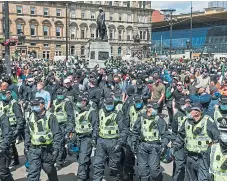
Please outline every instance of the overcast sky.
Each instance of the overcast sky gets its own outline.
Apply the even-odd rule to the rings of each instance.
[[[151,4],[152,9],[159,9],[157,10],[168,8],[176,9],[176,14],[185,13],[189,13],[191,10],[191,1],[152,1]],[[208,2],[204,1],[192,1],[193,11],[203,11],[205,7],[206,9],[208,6]]]

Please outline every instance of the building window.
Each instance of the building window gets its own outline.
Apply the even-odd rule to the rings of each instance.
[[[91,12],[91,19],[95,19],[95,13],[93,12]]]
[[[45,25],[43,27],[43,34],[44,36],[48,36],[48,33],[49,27]]]
[[[119,15],[119,21],[122,21],[122,15]]]
[[[56,15],[57,17],[61,16],[61,9],[56,9]]]
[[[85,37],[85,30],[81,30],[81,39],[84,39]]]
[[[56,47],[57,48],[61,48],[61,45],[57,44]]]
[[[83,45],[81,48],[81,55],[85,55],[85,47]]]
[[[130,7],[130,1],[127,1],[127,7]]]
[[[36,13],[36,8],[35,7],[31,7],[30,9],[30,13],[31,15],[35,15]]]
[[[71,10],[71,17],[74,18],[75,18],[75,10]]]
[[[147,39],[147,35],[146,37],[147,33],[146,31],[143,31],[143,40],[146,40]]]
[[[36,43],[35,42],[31,42],[30,45],[32,46],[36,46]]]
[[[127,2],[123,2],[123,7],[127,7]]]
[[[62,54],[62,52],[60,51],[55,51],[55,56],[61,56]]]
[[[43,59],[49,59],[50,55],[50,51],[43,51]]]
[[[82,11],[81,16],[82,19],[85,19],[85,11]]]
[[[143,31],[140,31],[140,38],[142,41],[143,35]]]
[[[122,40],[122,30],[119,30],[118,33],[119,37],[118,35],[118,40]]]
[[[73,55],[75,55],[75,46],[71,46],[70,50],[70,54]]]
[[[71,34],[71,39],[75,39],[75,35],[73,34]]]
[[[57,26],[59,27],[56,27],[56,37],[60,37],[61,35],[61,27]]]
[[[143,7],[145,10],[146,5],[146,1],[143,1]]]
[[[49,12],[48,8],[44,8],[44,16],[48,16],[49,15],[48,10]]]
[[[113,19],[113,16],[111,14],[110,16],[110,21],[114,20]]]
[[[121,56],[121,47],[119,47],[118,50],[118,56]]]
[[[36,26],[33,24],[30,25],[30,30],[31,36],[35,36],[36,34]]]
[[[111,54],[113,54],[113,47],[111,45]]]
[[[111,30],[113,29],[109,30],[109,39],[112,40],[113,38],[113,30]]]
[[[127,15],[127,22],[132,22],[132,15]]]
[[[44,47],[47,48],[49,47],[49,44],[48,43],[44,43]]]
[[[130,41],[131,39],[130,33],[127,33],[127,41]]]
[[[140,1],[138,5],[139,5],[139,8],[142,8],[142,1]]]
[[[22,30],[23,26],[22,24],[17,24],[17,35],[19,35],[22,31],[23,33],[23,28]]]
[[[91,33],[91,38],[94,39],[95,35],[94,37],[94,33]]]
[[[18,6],[16,7],[17,9],[17,14],[22,14],[23,13],[22,8],[22,6]]]

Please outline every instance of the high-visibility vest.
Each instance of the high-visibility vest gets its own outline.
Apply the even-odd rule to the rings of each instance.
[[[178,131],[179,131],[181,127],[187,118],[185,117],[187,116],[179,116],[177,120],[178,120]]]
[[[224,155],[221,150],[221,147],[219,143],[215,143],[217,144],[213,144],[211,148],[210,161],[210,167],[209,172],[213,174],[214,178],[214,181],[226,181],[227,179],[227,170],[223,170],[222,171],[221,166],[227,159],[227,154]]]
[[[104,111],[102,108],[99,112],[99,124],[100,122],[99,131],[99,136],[102,138],[107,139],[118,138],[119,136],[119,130],[118,123],[116,119],[117,115],[117,112],[113,111],[109,116],[106,116]]]
[[[209,116],[204,116],[201,121],[194,126],[194,127],[190,124],[189,123],[187,119],[185,122],[185,133],[186,131],[185,145],[186,149],[191,152],[199,153],[207,151],[208,147],[212,142],[211,138],[208,136],[207,129],[207,121],[209,118]],[[198,135],[194,135],[193,132],[198,128],[202,129],[201,130],[201,131]]]
[[[76,133],[83,134],[87,133],[91,133],[93,129],[91,123],[91,119],[89,117],[90,114],[93,109],[88,110],[90,111],[85,111],[81,113],[80,113],[77,111],[75,111],[75,125],[76,123],[75,129]]]
[[[135,123],[137,121],[139,114],[145,112],[145,109],[141,108],[141,109],[137,111],[134,106],[133,104],[129,109],[131,109],[129,111],[130,125],[130,131],[132,131]]]
[[[155,116],[148,119],[149,118],[144,118],[142,115],[141,120],[141,132],[143,136],[144,141],[157,141],[161,139],[160,134],[158,128],[158,124],[159,116]],[[151,126],[152,125],[154,126]]]
[[[57,105],[57,100],[55,100],[53,101],[54,109],[54,114],[56,117],[59,124],[61,124],[67,122],[67,113],[65,109],[65,107],[66,101],[63,101],[58,104]]]
[[[48,145],[52,144],[53,140],[53,134],[49,126],[49,121],[51,114],[52,113],[46,112],[46,117],[43,118],[38,120],[35,120],[35,114],[33,113],[31,113],[28,124],[30,132],[31,140],[32,145]],[[43,138],[45,139],[45,142],[41,142],[40,139]]]
[[[0,103],[0,111],[4,111],[2,112],[4,113],[8,116],[9,120],[11,126],[16,126],[17,124],[17,122],[15,114],[13,111],[13,107],[14,103],[18,102],[17,101],[13,99],[14,100],[11,100],[10,104],[4,106],[2,100]]]

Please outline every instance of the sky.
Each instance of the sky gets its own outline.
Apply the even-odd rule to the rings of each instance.
[[[156,9],[158,10],[167,8],[176,9],[176,14],[185,13],[190,13],[191,9],[191,1],[151,1],[151,5],[152,9]],[[193,11],[202,11],[209,6],[207,1],[192,1]]]

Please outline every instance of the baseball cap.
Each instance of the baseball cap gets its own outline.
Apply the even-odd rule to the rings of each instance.
[[[196,110],[202,112],[203,112],[203,108],[201,104],[197,103],[193,103],[191,107],[191,110]]]
[[[159,108],[159,104],[155,102],[148,102],[146,107],[149,108],[158,109]]]

